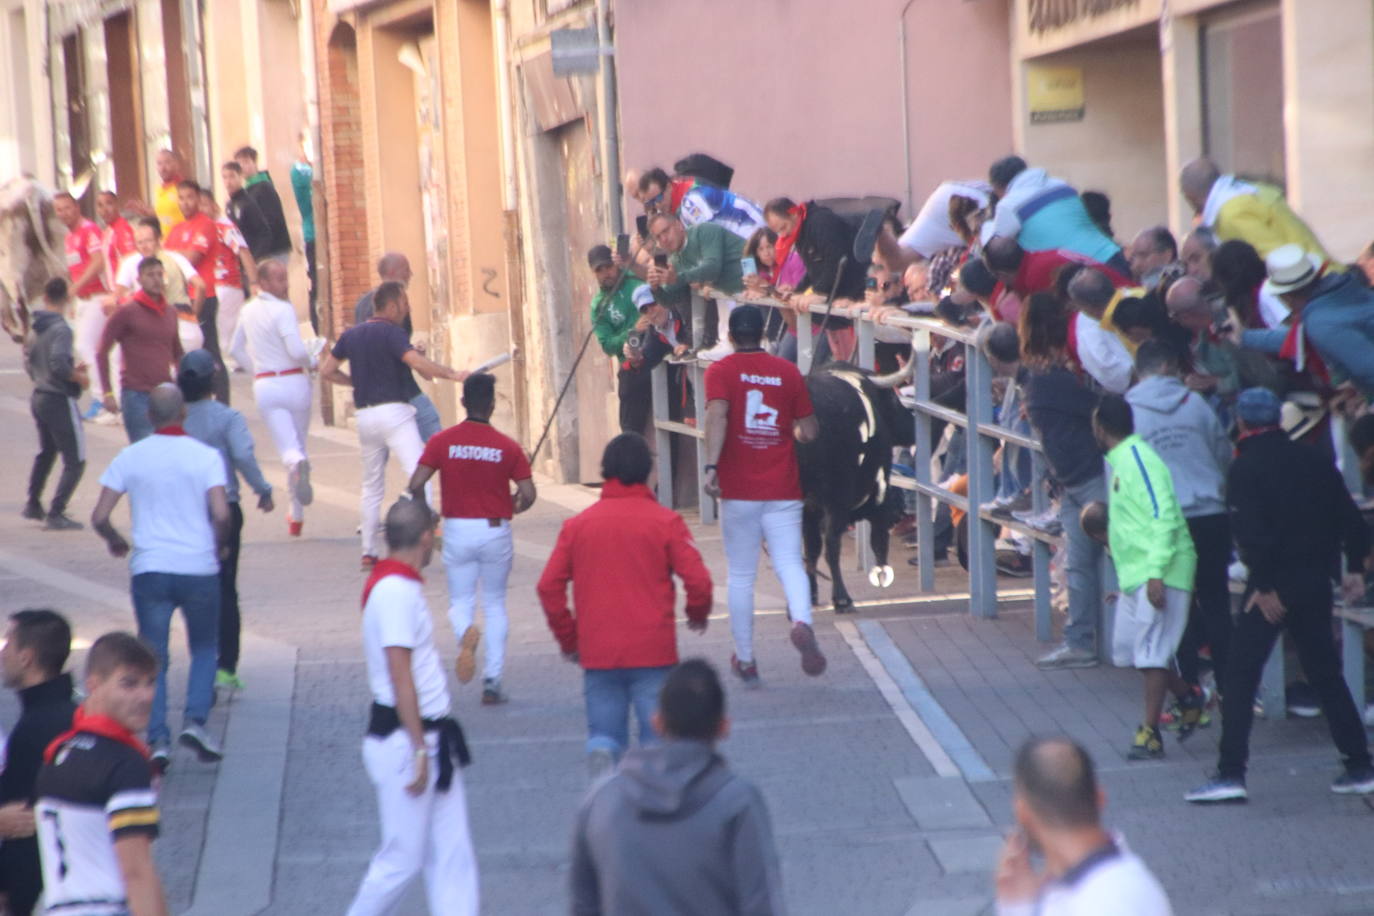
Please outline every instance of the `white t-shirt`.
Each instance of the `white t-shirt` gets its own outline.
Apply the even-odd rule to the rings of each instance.
[[[991,187],[986,182],[972,181],[948,181],[942,183],[927,199],[916,216],[899,239],[900,245],[927,258],[950,247],[964,247],[966,243],[952,228],[949,217],[949,201],[955,195],[975,199],[981,208],[986,207],[990,199]]]
[[[1079,312],[1074,316],[1078,358],[1084,370],[1104,388],[1113,393],[1123,395],[1130,388],[1134,365],[1130,354],[1115,333],[1102,328],[1099,322],[1086,314]]]
[[[136,253],[124,258],[119,267],[115,280],[117,286],[131,290],[139,289],[138,278],[138,266],[144,259],[143,255]],[[195,267],[180,253],[163,248],[160,254],[169,257],[178,267],[181,271],[184,280],[188,285],[197,273]]]
[[[387,646],[411,649],[411,668],[421,717],[429,719],[442,717],[450,713],[450,699],[444,671],[434,644],[432,617],[420,582],[394,573],[381,579],[372,587],[363,610],[362,634],[370,687],[375,701],[380,705],[395,707],[396,701],[385,653]]]
[[[1043,890],[1038,901],[1012,904],[997,902],[997,916],[1156,916],[1172,916],[1173,912],[1165,891],[1143,861],[1118,844],[1118,854],[1102,859],[1076,875],[1071,873],[1060,880],[1049,883]]]
[[[251,366],[254,372],[277,372],[297,368],[311,368],[313,361],[302,339],[293,304],[263,291],[247,303],[241,311],[229,351],[242,365]]]
[[[216,575],[219,571],[215,537],[209,515],[207,492],[215,486],[226,486],[224,463],[219,451],[189,436],[154,434],[121,450],[102,475],[99,483],[115,491],[128,494],[132,519],[131,574],[157,572],[184,575]]]

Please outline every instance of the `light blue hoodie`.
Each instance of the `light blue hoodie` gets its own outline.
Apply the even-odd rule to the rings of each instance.
[[[1233,452],[1232,445],[1215,413],[1202,397],[1189,389],[1177,377],[1157,375],[1145,378],[1127,392],[1126,397],[1132,408],[1136,433],[1150,444],[1170,470],[1175,492],[1185,518],[1223,514],[1227,512],[1224,494],[1226,472]]]

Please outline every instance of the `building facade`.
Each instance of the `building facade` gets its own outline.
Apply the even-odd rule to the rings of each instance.
[[[1083,188],[1100,188],[1112,196],[1116,227],[1124,237],[1145,226],[1164,223],[1180,233],[1194,217],[1178,191],[1178,169],[1196,155],[1211,155],[1224,170],[1277,183],[1336,256],[1351,259],[1374,237],[1367,215],[1374,204],[1374,184],[1368,180],[1374,151],[1374,8],[1359,0],[1018,0],[1013,9],[1014,130],[1019,151]],[[1078,95],[1069,118],[1047,117],[1045,86],[1056,81]]]

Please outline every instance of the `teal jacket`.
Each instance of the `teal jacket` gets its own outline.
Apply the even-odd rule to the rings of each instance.
[[[619,358],[623,356],[623,347],[629,334],[640,317],[632,298],[633,293],[643,282],[627,274],[610,297],[605,291],[598,291],[591,304],[591,310],[594,332],[605,354]]]
[[[1108,490],[1108,539],[1121,593],[1131,593],[1151,579],[1162,579],[1166,586],[1184,591],[1192,591],[1197,559],[1191,536],[1175,493],[1170,471],[1156,452],[1139,435],[1130,435],[1107,453],[1106,459],[1111,469],[1111,478]]]

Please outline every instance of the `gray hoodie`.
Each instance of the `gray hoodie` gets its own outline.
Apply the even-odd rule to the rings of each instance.
[[[70,379],[75,364],[72,330],[61,314],[48,309],[34,311],[28,338],[25,345],[26,369],[35,386],[35,391],[77,398],[81,392],[81,386]]]
[[[709,743],[670,739],[659,745],[629,751],[615,773],[592,787],[579,812],[574,837],[571,883],[573,916],[697,916],[704,913],[713,916],[779,916],[786,913],[778,861],[765,802],[755,786],[734,775]]]
[[[1173,486],[1184,516],[1188,518],[1226,514],[1224,493],[1226,472],[1234,449],[1214,411],[1201,396],[1189,389],[1176,377],[1159,375],[1145,378],[1127,392],[1126,399],[1132,405],[1135,431],[1152,446],[1171,471]]]

